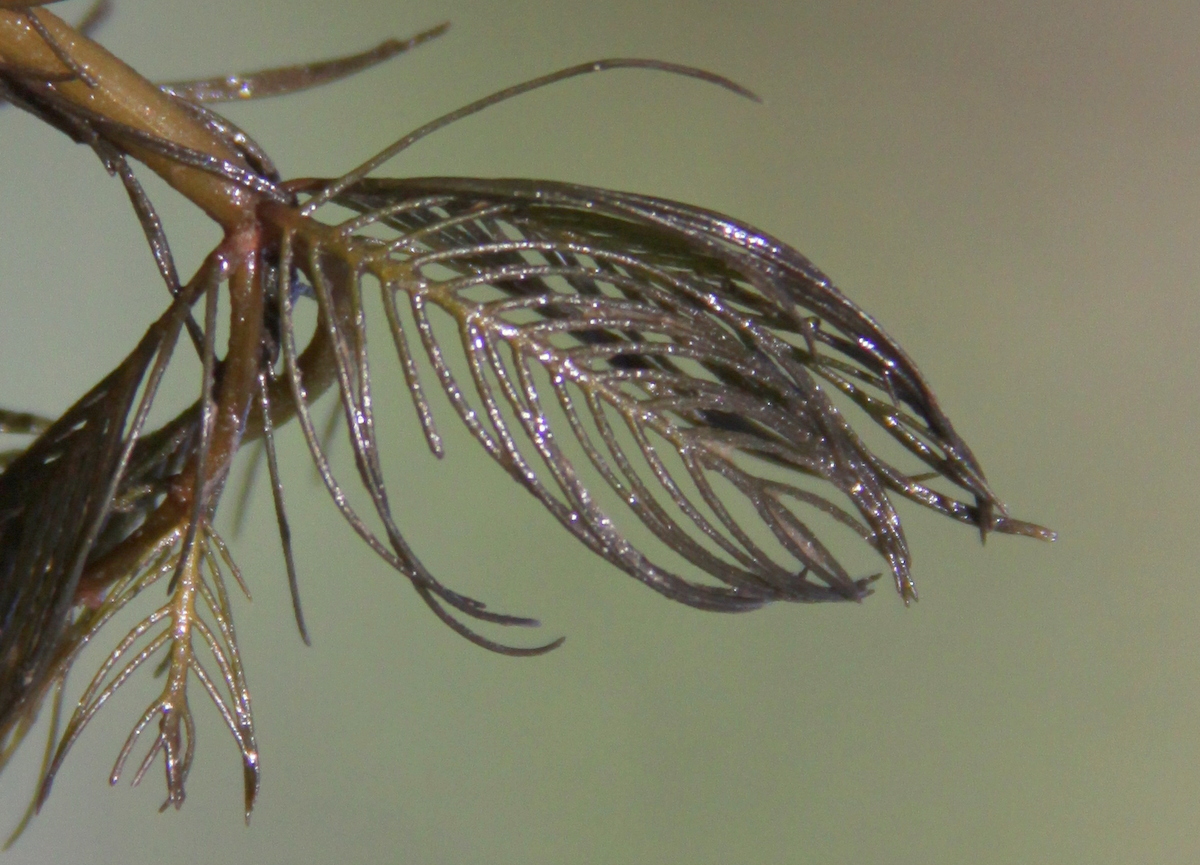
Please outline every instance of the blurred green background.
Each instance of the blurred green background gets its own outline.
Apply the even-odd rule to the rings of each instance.
[[[291,176],[336,174],[428,119],[499,87],[592,57],[649,56],[712,68],[761,93],[762,106],[695,83],[628,71],[571,82],[489,111],[418,145],[384,173],[551,177],[678,198],[740,216],[797,245],[902,342],[924,371],[1015,515],[1059,529],[1057,545],[977,534],[912,507],[903,508],[922,602],[907,610],[886,587],[862,606],[775,607],[741,618],[698,613],[663,600],[580,548],[461,436],[442,465],[428,456],[407,406],[395,400],[394,496],[400,525],[436,575],[503,610],[540,616],[545,636],[568,635],[564,648],[534,661],[492,657],[454,636],[339,523],[291,430],[285,468],[312,649],[301,646],[291,619],[266,486],[260,483],[247,529],[232,545],[256,598],[235,608],[264,762],[263,790],[249,829],[242,825],[239,760],[214,711],[196,696],[200,747],[183,811],[160,815],[161,768],[136,789],[106,787],[110,764],[153,686],[117,698],[80,740],[49,802],[7,862],[902,863],[1184,863],[1200,856],[1200,627],[1197,423],[1200,418],[1200,6],[1194,3],[899,3],[533,2],[261,0],[121,0],[98,39],[150,78],[177,79],[337,55],[451,20],[450,35],[385,66],[319,91],[230,110]],[[1,112],[0,405],[58,413],[117,363],[163,306],[165,295],[120,187],[88,152],[18,111]],[[185,206],[153,187],[186,274],[217,237]],[[36,733],[0,783],[0,824],[15,824],[31,787],[41,746]]]

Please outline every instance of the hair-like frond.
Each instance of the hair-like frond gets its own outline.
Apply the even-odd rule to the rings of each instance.
[[[151,328],[127,359],[57,420],[0,473],[0,715],[6,727],[0,733],[4,738],[23,714],[35,711],[46,683],[46,674],[60,648],[60,639],[72,610],[84,565],[110,524],[113,506],[158,384],[186,315],[187,305],[177,301]]]
[[[668,597],[697,607],[733,611],[775,600],[812,601],[862,598],[871,578],[850,575],[810,526],[807,514],[823,514],[859,534],[885,562],[905,600],[914,598],[909,553],[891,497],[897,494],[985,531],[1046,535],[1044,529],[1011,519],[911,360],[882,329],[798,252],[756,228],[710,211],[651,197],[546,181],[427,178],[359,181],[337,195],[335,203],[360,212],[328,238],[306,230],[284,235],[288,263],[310,283],[336,352],[340,387],[360,472],[390,528],[369,400],[370,382],[361,293],[367,276],[379,283],[395,346],[432,450],[441,448],[412,347],[416,343],[457,414],[485,450],[590,549]],[[623,534],[583,477],[587,467],[660,542],[717,582],[701,582],[675,571]],[[859,419],[881,426],[922,468],[906,472],[868,446],[830,398],[832,392],[859,409]],[[456,342],[433,324],[439,312],[454,321]],[[747,519],[760,521],[775,542],[770,548]],[[929,476],[948,482],[950,492],[936,489]],[[465,361],[465,374],[455,371],[454,355]]]

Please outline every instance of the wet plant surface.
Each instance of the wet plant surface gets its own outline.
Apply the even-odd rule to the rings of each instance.
[[[616,366],[605,360],[606,365],[598,368],[607,375],[606,382],[621,378],[623,382],[636,376],[628,376],[626,373],[647,370],[648,366],[653,374],[644,374],[642,380],[650,380],[655,388],[666,388],[674,396],[685,381],[691,387],[690,397],[693,400],[703,397],[703,392],[710,384],[727,384],[734,371],[737,372],[732,363],[722,359],[715,372],[707,367],[686,365],[683,361],[677,361],[681,353],[679,346],[686,346],[688,340],[697,341],[697,335],[687,329],[707,328],[702,317],[679,315],[679,325],[672,325],[668,329],[666,324],[661,327],[666,331],[666,338],[659,338],[649,326],[646,319],[616,319],[616,318],[580,319],[573,322],[567,314],[564,314],[563,306],[579,305],[583,303],[570,298],[587,298],[590,295],[593,310],[596,311],[596,316],[611,316],[615,311],[630,316],[629,307],[639,303],[653,306],[654,283],[649,284],[649,287],[640,287],[641,295],[622,294],[618,285],[620,279],[629,277],[613,270],[605,270],[606,261],[601,257],[599,264],[592,253],[598,251],[598,246],[604,246],[597,240],[602,237],[606,243],[618,232],[612,232],[611,216],[589,216],[585,221],[571,214],[569,206],[563,205],[562,212],[556,217],[558,222],[553,224],[554,232],[565,232],[565,229],[578,235],[583,235],[588,244],[577,244],[575,247],[566,248],[558,238],[530,238],[527,228],[525,234],[509,221],[516,220],[518,223],[522,218],[528,218],[526,214],[521,214],[519,207],[499,216],[488,228],[484,221],[475,222],[494,245],[502,238],[507,247],[488,252],[493,258],[487,260],[475,253],[474,256],[448,256],[449,267],[443,270],[433,270],[441,265],[436,262],[429,263],[433,265],[431,280],[435,283],[450,283],[448,287],[438,288],[436,285],[431,290],[436,301],[425,303],[425,314],[428,317],[428,330],[434,333],[441,346],[447,350],[453,348],[461,351],[463,349],[471,350],[478,346],[477,356],[486,374],[497,367],[511,371],[511,377],[520,378],[521,374],[526,374],[544,396],[542,402],[550,404],[550,408],[545,410],[545,420],[550,421],[551,428],[570,428],[570,419],[566,415],[554,413],[554,404],[561,402],[556,394],[553,402],[545,400],[546,392],[552,392],[556,385],[550,371],[556,363],[560,369],[565,362],[582,358],[590,362],[597,358],[619,358]],[[706,415],[696,415],[694,418],[680,418],[680,415],[674,415],[671,419],[676,428],[667,432],[670,433],[666,440],[671,441],[670,435],[678,435],[681,430],[695,438],[697,428],[707,435],[703,442],[707,444],[720,437],[737,438],[737,434],[747,434],[737,423],[713,413],[709,407],[701,403],[701,412],[708,412]],[[521,372],[522,355],[509,349],[509,354],[501,354],[498,361],[493,349],[496,344],[507,349],[510,346],[510,342],[504,342],[504,335],[514,332],[537,336],[546,334],[567,334],[573,338],[556,344],[549,339],[538,353],[534,353],[534,360],[527,362],[526,372]],[[427,355],[421,355],[422,350],[425,350],[420,338],[421,320],[419,318],[404,319],[404,326],[415,329],[418,338],[410,337],[410,353],[420,362],[420,379],[426,391],[432,391],[435,395],[445,378],[439,375],[436,366],[428,364]],[[498,603],[488,594],[488,585],[490,585],[486,578],[469,579],[465,587],[470,593],[490,602],[499,608],[515,608],[523,612],[540,614],[542,618],[545,618],[544,610],[535,598],[531,609],[520,595],[504,593],[503,602]],[[815,345],[805,339],[803,324],[793,330],[794,337],[784,340],[793,360],[802,363],[807,358],[811,365],[818,366],[817,360],[837,358],[832,346],[827,354],[822,354],[823,348],[821,343]],[[768,461],[764,465],[761,453],[752,453],[751,461],[745,461],[744,456],[739,463],[737,457],[730,463],[737,466],[737,470],[755,477],[758,483],[764,484],[781,482],[780,475],[783,474],[777,462]],[[307,274],[301,280],[293,281],[295,292],[293,299],[292,292],[275,293],[288,301],[294,301],[296,310],[304,311],[305,305],[309,307],[320,304],[320,279]],[[466,367],[461,360],[453,360],[447,368],[460,384],[467,383],[467,386],[461,386],[460,390],[466,400],[485,401],[475,404],[476,414],[486,415],[486,395],[476,387],[472,378],[472,368]],[[504,408],[509,414],[501,414],[510,431],[515,434],[518,451],[520,451],[526,459],[540,458],[539,450],[541,444],[536,437],[527,436],[515,409]],[[485,315],[500,312],[500,321],[498,325],[487,325],[480,329],[483,338],[482,343],[458,340],[464,330],[457,323],[457,315],[467,319],[479,317],[479,311],[483,309]],[[426,224],[436,224],[437,232],[449,232],[456,216],[445,207],[455,203],[447,200],[428,206],[424,211],[413,207],[415,214],[424,219]],[[648,245],[650,251],[641,251],[654,257],[655,279],[670,280],[673,254],[679,254],[660,238]],[[903,388],[898,389],[881,381],[870,383],[875,389],[870,395],[880,404],[881,406],[896,406],[896,404],[906,404],[905,398],[907,395]],[[494,280],[499,273],[508,280],[504,288],[496,289],[492,294],[477,292],[470,295],[470,287],[465,286],[475,272],[483,271]],[[612,420],[608,420],[608,427],[617,428],[613,421],[622,421],[625,418],[614,402],[625,400],[635,404],[656,398],[654,394],[646,395],[644,391],[631,395],[629,390],[617,391],[612,402],[605,403],[612,408],[605,408],[612,413]],[[719,589],[720,583],[703,578],[703,567],[700,570],[685,570],[690,566],[695,569],[695,561],[683,561],[683,563],[673,559],[663,562],[673,572],[681,571],[691,577],[693,582]],[[384,341],[371,337],[372,352],[377,352],[380,359],[396,360],[396,348],[387,342],[392,340],[388,330],[383,330]],[[342,450],[341,475],[352,480],[361,475],[361,450],[358,467],[354,467],[353,451]],[[388,266],[395,266],[396,259],[404,259],[401,263],[407,266],[408,259],[430,254],[430,247],[392,251]],[[386,286],[386,276],[367,275],[363,286],[366,289],[362,294],[382,295]],[[911,532],[915,523],[931,518],[914,508],[900,509],[905,518],[905,527]],[[447,416],[442,402],[434,410],[434,419],[438,421],[438,433],[449,436],[445,429],[455,416]],[[371,323],[368,326],[383,324],[388,316],[388,309],[378,306],[368,307],[367,316]],[[852,579],[859,579],[881,569],[878,566],[864,567],[855,560],[848,571]],[[618,447],[635,456],[641,456],[645,452],[638,449],[636,435],[629,439],[618,439]],[[694,553],[696,558],[703,558],[704,553],[726,565],[726,574],[731,562],[720,558],[720,543],[713,549],[703,547]],[[853,410],[862,410],[862,405],[854,406],[853,402],[832,396],[832,399],[841,401],[836,403],[846,418],[857,418],[857,415],[852,414]],[[434,193],[440,193],[444,198],[452,193],[462,196],[463,192],[445,184],[435,190],[409,190],[424,193],[427,200]],[[215,735],[204,739],[202,750],[199,752],[198,764],[204,762],[204,753],[220,750]],[[942,397],[947,407],[959,421],[964,414],[960,409],[960,397]],[[550,264],[545,259],[538,259],[539,254],[545,254],[546,252],[562,253],[565,250],[569,260],[566,263]],[[977,435],[973,431],[971,437],[973,443],[984,458],[984,462],[991,464],[991,453],[997,452],[992,444],[992,449],[978,444]],[[853,531],[850,531],[850,537],[840,537],[832,549],[839,554],[853,546]],[[691,478],[687,461],[669,464],[673,474]],[[762,317],[763,310],[753,304],[737,305],[737,312],[743,315],[753,313]],[[317,581],[309,566],[300,565],[301,581],[307,585]],[[639,549],[644,543],[652,543],[662,537],[652,532],[634,537]],[[521,300],[522,295],[533,298],[527,302],[534,313],[518,319],[517,312],[521,312],[521,303],[514,300]],[[787,617],[816,617],[815,609],[806,609],[806,611],[778,611],[782,615],[787,615]],[[262,680],[262,674],[254,678],[255,665],[248,650],[244,650],[252,680],[257,690],[257,683]],[[361,394],[353,389],[339,385],[337,390],[355,395],[350,401],[350,409],[355,409],[355,399],[361,407]],[[709,618],[694,619],[702,633],[714,627],[722,629],[726,626],[710,624]],[[571,451],[570,456],[578,464],[587,465],[588,451]],[[852,633],[854,629],[844,621],[839,629],[843,639],[852,642]],[[616,497],[604,500],[604,506],[612,510],[612,507],[622,505],[622,496],[618,490]],[[754,535],[754,540],[765,552],[772,535]],[[916,551],[918,561],[923,559],[922,542],[913,537],[911,547]],[[368,497],[356,500],[356,507],[367,507],[368,510],[375,505],[369,494]],[[484,377],[494,388],[500,389],[500,404],[508,399],[497,380]],[[281,362],[276,367],[277,372],[282,372],[287,356],[287,346],[280,346]],[[402,526],[410,540],[412,540],[420,547],[420,534],[409,530],[406,524]],[[251,582],[252,588],[265,582],[259,571],[252,571]],[[300,481],[301,475],[292,475],[297,481],[289,481],[286,476],[288,490],[296,486],[304,488],[305,481]],[[655,366],[664,357],[676,362],[677,368]],[[104,734],[95,732],[95,728],[90,728],[85,741],[96,741]],[[906,480],[920,474],[920,469],[906,467],[904,470]],[[581,415],[589,424],[596,424],[596,414],[589,411]],[[574,642],[575,628],[554,629],[552,637],[565,630]],[[372,235],[372,239],[380,242],[390,242],[383,231]],[[812,487],[799,487],[804,493],[815,494],[822,488],[820,485]],[[346,372],[354,373],[356,367],[342,364],[344,372],[335,372],[346,379]],[[619,512],[616,519],[626,532],[631,530],[628,515],[625,516],[626,522],[621,524]],[[480,197],[486,191],[477,186],[468,191],[472,196]],[[610,326],[610,328],[600,328],[601,324],[616,325],[642,324],[641,330],[628,325],[618,329],[616,326]],[[416,310],[416,306],[413,306],[415,313],[399,306],[397,312],[419,316],[420,310]],[[234,489],[230,488],[226,495],[227,504],[222,508],[231,507]],[[567,187],[559,188],[558,192],[569,199],[569,192],[580,193]],[[541,534],[554,528],[553,523],[540,523]],[[241,619],[240,607],[237,614],[239,615],[239,636],[245,635],[246,631]],[[488,328],[500,335],[492,338],[497,341],[488,345]],[[352,212],[338,212],[337,219],[354,218]],[[869,439],[872,450],[882,440],[885,445],[889,439]],[[348,342],[353,342],[353,329],[343,330]],[[439,576],[446,572],[438,567],[430,567],[430,571]],[[943,379],[938,378],[936,372],[929,377],[934,384],[940,384]],[[514,392],[516,404],[520,404],[523,391]],[[1009,492],[1011,482],[1002,479],[1001,486]],[[856,507],[852,499],[847,512],[853,516]],[[657,438],[653,452],[665,449]],[[314,497],[311,485],[305,489],[305,497]],[[758,391],[758,400],[769,401],[776,397],[761,397],[762,391]],[[202,307],[197,307],[197,316],[203,325]],[[978,430],[978,426],[968,421],[966,426],[972,431]],[[970,560],[962,561],[961,567],[971,570]],[[305,336],[312,330],[311,322],[306,322]],[[457,589],[459,584],[446,578],[446,583]],[[511,471],[514,464],[510,453],[510,463],[503,466]],[[370,206],[373,202],[367,203],[367,210],[378,211],[378,206]],[[826,571],[836,576],[833,567],[826,564]],[[433,234],[436,244],[444,244],[437,234]],[[911,349],[920,359],[923,355],[918,348]],[[572,385],[569,378],[564,390],[569,393]],[[854,422],[854,427],[862,428],[862,418]],[[352,415],[353,420],[354,412],[347,412],[346,406],[342,408],[342,414]],[[107,631],[103,632],[107,642],[114,642],[115,638],[109,639]],[[970,498],[966,499],[967,506],[977,506]],[[916,420],[928,424],[928,415]],[[384,536],[388,535],[386,528],[376,530]],[[295,501],[295,492],[289,493],[288,500]],[[648,595],[641,593],[642,602],[648,602]],[[512,187],[506,188],[506,196],[512,196]],[[817,335],[826,336],[827,330],[818,330]],[[765,554],[761,561],[775,560]],[[612,449],[605,442],[606,452],[612,454]],[[344,438],[344,425],[337,434]],[[334,292],[330,292],[327,304],[334,298]],[[723,474],[717,483],[727,483]],[[703,501],[702,493],[691,493]],[[342,204],[353,204],[349,199],[343,199]],[[559,272],[547,272],[556,265]],[[608,374],[608,371],[620,371],[620,375]],[[668,525],[661,525],[663,531],[670,531]],[[701,331],[701,335],[710,334],[713,330]],[[881,599],[875,599],[870,606],[874,607]],[[712,269],[720,280],[720,270]],[[823,619],[813,619],[818,627]],[[918,575],[924,572],[924,566],[918,568]],[[263,597],[256,590],[259,604]],[[772,512],[768,498],[767,513]],[[696,425],[696,418],[700,418],[703,424]],[[403,523],[403,519],[397,516],[396,523]],[[388,191],[389,194],[397,194],[395,188]],[[148,675],[151,672],[148,666],[143,674]],[[656,311],[662,312],[662,306],[654,307]],[[964,578],[967,574],[960,572],[958,578]],[[263,748],[266,755],[270,755],[270,749]],[[412,233],[413,226],[403,227]],[[493,632],[487,632],[487,638],[494,636]],[[755,432],[762,432],[762,427],[756,427]],[[223,343],[227,336],[222,333],[221,340]],[[381,364],[372,364],[372,371]],[[652,435],[662,435],[661,432],[653,431]],[[596,370],[584,370],[584,372],[592,372],[595,376]],[[569,491],[557,493],[562,495],[569,495]],[[169,581],[169,574],[163,577],[164,581]],[[650,476],[654,476],[653,467],[650,468]],[[259,728],[264,728],[263,722],[259,721]],[[636,352],[622,349],[636,348]],[[850,649],[856,657],[858,654],[856,650]],[[974,590],[980,590],[978,585],[973,585]],[[702,535],[700,543],[707,542]],[[400,602],[397,596],[390,600]],[[238,552],[238,545],[234,544],[235,552]],[[385,456],[389,453],[380,447]],[[123,710],[128,714],[132,707]],[[320,272],[320,262],[318,262],[317,272]],[[700,324],[696,324],[695,319],[700,318]],[[794,540],[798,535],[788,535]],[[730,484],[737,491],[736,483]],[[216,601],[216,606],[221,607],[220,601]],[[410,198],[404,198],[404,202],[410,202]],[[329,516],[322,517],[328,523]],[[396,403],[395,409],[403,408]],[[925,480],[918,480],[917,483],[925,483]],[[749,511],[753,517],[755,514],[754,510]],[[820,536],[827,537],[823,530]],[[779,590],[779,585],[775,585],[774,590]],[[577,397],[582,405],[585,401]],[[553,573],[547,573],[548,577],[553,577]],[[520,248],[513,245],[527,245]],[[690,313],[695,307],[688,307]],[[600,433],[594,433],[601,440]],[[588,481],[594,486],[594,479]],[[529,409],[528,402],[523,407]],[[847,361],[839,359],[845,365]],[[828,385],[828,379],[822,381]],[[335,453],[335,465],[338,462]],[[732,348],[737,353],[738,347]],[[366,414],[359,409],[359,414]],[[793,573],[800,573],[798,568]],[[109,714],[110,709],[103,710]],[[861,377],[867,373],[859,373]],[[883,315],[884,320],[890,320]],[[186,347],[186,342],[180,344]],[[600,418],[606,418],[601,413]],[[720,570],[714,565],[714,570]],[[823,584],[829,587],[829,582]],[[137,714],[136,708],[132,714]],[[155,769],[156,775],[160,769]],[[359,202],[359,209],[363,208]],[[721,284],[728,284],[728,280]],[[564,358],[564,362],[557,359]],[[324,416],[324,409],[320,413]],[[570,256],[576,256],[574,259],[571,259]],[[573,285],[570,280],[576,281]],[[275,566],[278,573],[278,565]],[[461,270],[456,270],[456,268],[461,268]]]

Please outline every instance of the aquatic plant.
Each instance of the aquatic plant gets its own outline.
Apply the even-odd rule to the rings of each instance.
[[[821,519],[849,530],[878,555],[905,603],[916,598],[910,555],[894,502],[899,497],[988,532],[1053,538],[1047,529],[1011,518],[908,354],[816,267],[784,242],[739,220],[681,202],[552,181],[447,177],[388,179],[371,176],[391,157],[450,123],[496,103],[575,76],[627,68],[682,75],[752,98],[746,89],[712,72],[652,60],[612,59],[582,64],[503,90],[426,124],[340,178],[285,181],[260,146],[207,103],[278,94],[323,83],[400,53],[444,32],[444,26],[345,59],[196,82],[154,85],[88,38],[98,15],[73,28],[34,2],[0,0],[0,97],[88,146],[124,185],[170,297],[165,310],[123,362],[57,420],[0,411],[0,433],[33,436],[29,444],[0,454],[0,759],[7,760],[52,694],[56,717],[37,805],[83,729],[116,691],[146,664],[163,670],[163,689],[135,722],[111,773],[116,782],[148,729],[155,737],[136,760],[135,782],[163,755],[168,805],[181,806],[196,746],[189,687],[196,681],[224,720],[243,759],[243,798],[248,817],[259,786],[259,753],[226,577],[245,583],[213,521],[238,450],[262,441],[299,630],[305,634],[273,431],[294,419],[332,501],[350,526],[448,626],[485,649],[512,655],[539,655],[562,641],[524,646],[501,642],[484,628],[536,625],[533,619],[499,613],[445,585],[421,563],[393,518],[374,412],[372,365],[381,350],[399,366],[432,454],[444,452],[430,386],[491,457],[588,549],[670,599],[704,610],[739,612],[774,602],[861,601],[879,574],[850,574],[812,525]],[[223,228],[223,239],[185,282],[133,161],[157,173]],[[157,583],[167,598],[115,645],[58,730],[65,678],[80,652],[115,615]],[[160,383],[181,338],[192,346],[202,365],[196,403],[154,430],[147,423]],[[311,407],[327,391],[335,392],[354,458],[356,480],[337,477]],[[368,346],[366,296],[377,291],[391,344]],[[315,325],[305,338],[294,317],[302,303],[315,307]],[[370,514],[351,505],[350,482],[366,493]],[[228,344],[215,344],[223,304]]]

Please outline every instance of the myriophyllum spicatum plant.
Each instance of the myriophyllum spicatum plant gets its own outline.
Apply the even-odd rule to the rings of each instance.
[[[1011,518],[907,353],[811,263],[783,241],[734,218],[679,202],[559,182],[459,177],[384,179],[372,175],[386,160],[445,125],[500,101],[574,76],[630,68],[687,76],[751,97],[742,87],[708,71],[656,61],[617,58],[579,65],[499,92],[426,124],[341,178],[286,181],[250,136],[206,106],[211,102],[283,93],[338,78],[440,35],[445,26],[344,59],[197,82],[153,85],[88,38],[99,14],[73,28],[34,2],[0,0],[0,96],[90,148],[124,185],[165,285],[165,310],[125,359],[57,420],[0,411],[0,433],[23,445],[0,452],[0,760],[12,754],[48,697],[56,708],[37,804],[44,800],[65,756],[98,709],[141,667],[160,668],[164,688],[135,722],[112,771],[114,783],[133,757],[137,780],[162,756],[169,804],[180,806],[196,743],[190,699],[198,685],[222,716],[242,756],[247,816],[259,787],[259,755],[226,577],[243,580],[213,522],[238,449],[256,441],[265,453],[298,625],[304,632],[274,430],[294,420],[335,506],[360,538],[401,575],[439,618],[474,644],[509,655],[535,655],[562,641],[528,647],[499,642],[494,627],[534,625],[534,620],[499,613],[445,585],[423,565],[394,521],[376,425],[371,360],[398,364],[430,451],[443,455],[438,425],[453,415],[493,459],[587,548],[664,596],[700,609],[738,613],[772,602],[860,601],[877,575],[850,573],[811,526],[841,526],[878,555],[904,601],[915,599],[909,552],[894,502],[906,498],[979,530],[1051,538],[1052,532]],[[189,279],[179,276],[166,235],[132,163],[152,169],[220,225],[224,236]],[[122,637],[59,725],[66,674],[82,649],[114,615],[156,583],[166,599]],[[155,429],[146,422],[165,371],[182,340],[203,369],[195,404]],[[332,391],[354,456],[354,481],[335,475],[312,403]],[[390,339],[367,342],[368,311],[384,318]],[[223,308],[225,345],[216,343]]]

